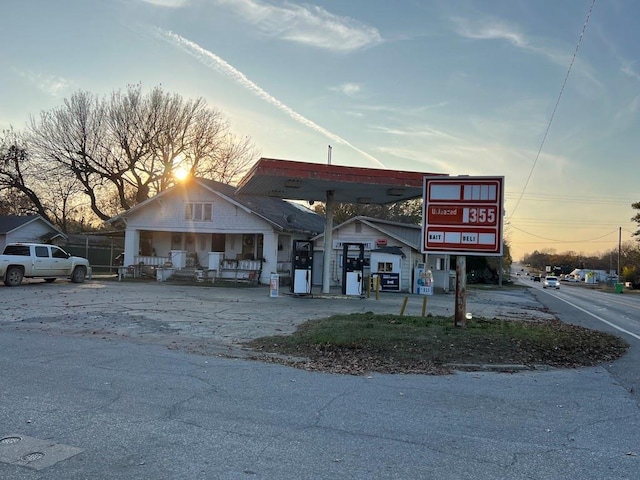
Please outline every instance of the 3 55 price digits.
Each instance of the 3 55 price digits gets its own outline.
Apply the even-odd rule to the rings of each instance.
[[[468,219],[469,223],[480,224],[494,224],[496,220],[496,209],[489,207],[470,207],[468,210]]]

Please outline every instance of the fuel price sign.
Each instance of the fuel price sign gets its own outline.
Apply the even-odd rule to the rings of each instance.
[[[456,255],[502,256],[503,189],[504,177],[448,177],[436,176],[424,178],[423,225],[423,253],[440,252]]]

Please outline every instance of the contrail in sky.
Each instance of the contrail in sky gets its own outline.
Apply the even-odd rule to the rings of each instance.
[[[273,105],[283,111],[292,118],[298,122],[324,135],[333,141],[346,145],[382,167],[385,166],[378,159],[356,147],[344,139],[320,126],[295,111],[271,95],[248,78],[241,72],[215,54],[201,47],[197,44],[175,33],[158,28],[155,29],[160,37],[177,46],[192,56],[205,65],[221,72],[230,77],[263,100]]]

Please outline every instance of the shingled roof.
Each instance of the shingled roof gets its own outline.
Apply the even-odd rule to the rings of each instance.
[[[192,178],[190,181],[221,196],[267,221],[275,228],[284,232],[303,233],[312,236],[324,232],[325,224],[325,218],[302,205],[281,198],[250,195],[238,195],[236,187],[216,181],[202,178]],[[176,188],[189,188],[189,183],[183,183],[164,191],[159,194],[140,203],[128,210],[108,220],[108,222],[114,224],[131,213],[147,206]]]
[[[0,234],[5,234],[10,232],[21,226],[27,224],[38,217],[35,215],[28,216],[6,215],[0,215]]]
[[[236,187],[212,180],[199,178],[195,180],[204,186],[225,196],[239,203],[271,223],[278,228],[284,231],[306,233],[315,235],[324,231],[325,223],[324,217],[297,203],[279,198],[249,195],[236,195]]]

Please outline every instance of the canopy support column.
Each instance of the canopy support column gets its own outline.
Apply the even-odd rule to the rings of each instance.
[[[330,293],[331,272],[330,267],[331,267],[332,247],[333,219],[334,191],[329,189],[326,193],[326,199],[325,214],[326,220],[325,224],[324,241],[323,271],[322,290],[324,294]]]

